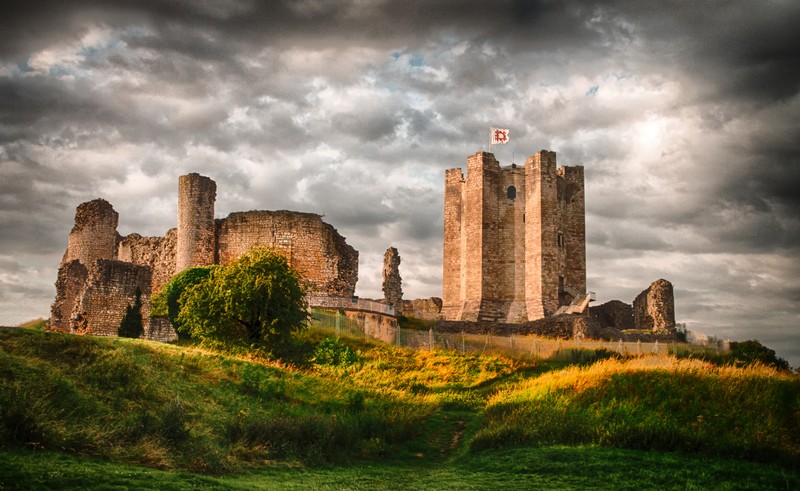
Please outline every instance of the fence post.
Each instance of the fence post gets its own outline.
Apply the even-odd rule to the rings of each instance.
[[[461,347],[461,352],[464,353],[465,353],[465,339],[464,332],[462,329],[461,334],[461,342],[462,340]]]
[[[513,353],[514,350],[514,337],[513,332],[510,337],[510,348]]]
[[[640,355],[641,355],[641,340],[639,339],[637,339],[637,356]]]
[[[660,355],[659,351],[659,345],[658,340],[656,340],[653,347],[653,353],[657,354],[655,355]]]
[[[429,330],[429,344],[430,348],[428,348],[432,351],[434,348],[434,344],[433,331],[431,327]]]

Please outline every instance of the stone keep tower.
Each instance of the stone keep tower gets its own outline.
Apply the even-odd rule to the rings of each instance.
[[[178,202],[178,220],[175,273],[178,273],[190,267],[210,265],[215,264],[215,252],[216,248],[215,233],[214,206],[216,195],[216,183],[210,178],[193,173],[179,177]]]
[[[584,174],[582,166],[556,168],[556,153],[543,150],[529,157],[524,166],[501,167],[492,153],[480,152],[468,157],[466,179],[460,168],[448,169],[445,174],[443,281],[443,314],[447,320],[522,322],[554,315],[561,306],[569,304],[586,293]]]

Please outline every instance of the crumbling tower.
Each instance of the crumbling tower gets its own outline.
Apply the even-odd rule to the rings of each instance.
[[[194,173],[179,177],[178,202],[178,223],[175,273],[179,273],[187,268],[214,264],[216,244],[215,235],[214,206],[216,195],[216,183],[210,178]]]
[[[395,247],[389,247],[384,254],[383,281],[382,287],[385,302],[393,307],[396,315],[402,315],[403,311],[402,286],[402,280],[399,271],[399,267],[401,260],[398,251]]]
[[[96,199],[91,201],[80,204],[76,210],[74,225],[69,235],[68,246],[61,264],[64,265],[73,260],[78,260],[87,268],[93,264],[97,259],[111,259],[116,257],[117,245],[119,238],[117,230],[119,216],[110,203],[103,199]]]
[[[522,322],[554,315],[561,307],[586,298],[585,232],[583,166],[556,168],[556,153],[542,150],[528,158],[525,165],[501,167],[492,153],[480,152],[468,157],[466,178],[459,168],[446,170],[445,177],[443,282],[443,315],[450,320]]]

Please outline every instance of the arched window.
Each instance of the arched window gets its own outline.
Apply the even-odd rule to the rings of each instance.
[[[516,188],[513,186],[509,186],[507,189],[507,197],[510,199],[515,199],[516,197]]]

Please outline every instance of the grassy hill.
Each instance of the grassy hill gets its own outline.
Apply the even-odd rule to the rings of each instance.
[[[593,488],[679,489],[713,487],[719,489],[788,489],[800,487],[800,475],[794,470],[800,462],[800,378],[761,366],[738,368],[712,366],[705,362],[657,358],[610,360],[579,366],[434,351],[412,351],[358,339],[327,340],[317,351],[317,363],[296,367],[202,349],[137,340],[73,336],[30,329],[0,328],[0,488],[131,487],[146,489],[226,488],[417,489],[489,489],[503,484],[558,489]],[[321,342],[320,333],[306,335],[311,343]]]

